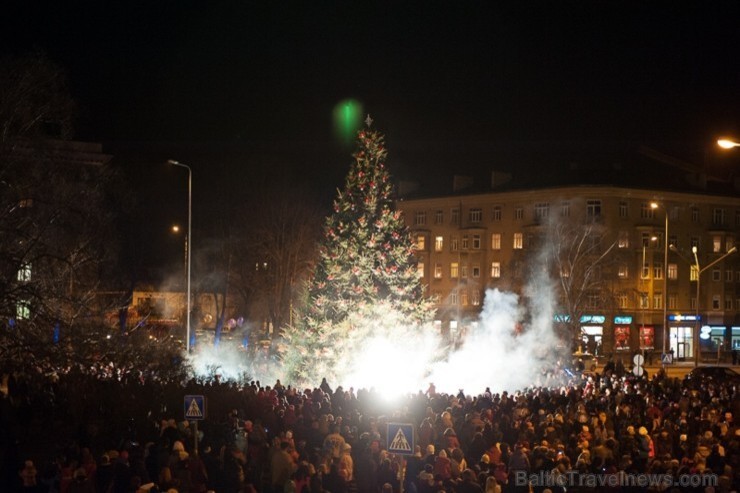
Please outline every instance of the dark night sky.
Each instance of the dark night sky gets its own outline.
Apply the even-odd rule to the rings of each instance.
[[[73,92],[81,107],[78,138],[107,141],[331,141],[331,107],[346,96],[361,100],[391,141],[412,147],[413,143],[558,139],[703,139],[716,132],[737,129],[740,110],[740,1],[693,2],[527,2],[433,2],[397,1],[369,2],[251,2],[144,1],[48,2],[22,1],[3,18],[1,50],[18,53],[37,46],[68,70]]]
[[[661,150],[707,147],[718,134],[740,134],[740,1],[731,1],[413,1],[133,1],[42,2],[21,0],[4,9],[0,26],[0,53],[16,55],[37,47],[66,69],[80,112],[77,139],[105,142],[106,149],[144,169],[171,157],[194,165],[199,192],[228,189],[231,196],[267,167],[326,188],[328,201],[346,173],[351,154],[332,139],[332,106],[348,96],[360,100],[388,139],[390,172],[401,178],[441,175],[469,169],[489,169],[517,162],[516,153],[536,147],[543,156],[563,142],[594,145],[603,142],[651,143]],[[150,178],[141,177],[154,188],[162,177]],[[514,148],[514,154],[496,153],[503,148]]]

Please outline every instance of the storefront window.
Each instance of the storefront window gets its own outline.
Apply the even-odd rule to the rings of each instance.
[[[630,339],[630,326],[615,326],[614,333],[614,344],[615,350],[620,351],[630,350],[629,338]]]
[[[639,333],[640,345],[640,349],[654,349],[654,327],[644,327],[640,327]]]
[[[740,327],[732,327],[731,332],[731,346],[733,350],[740,350]]]

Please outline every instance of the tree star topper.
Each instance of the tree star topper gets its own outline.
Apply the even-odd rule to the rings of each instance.
[[[365,122],[368,128],[370,128],[373,122],[373,120],[369,114],[368,114],[365,120]]]

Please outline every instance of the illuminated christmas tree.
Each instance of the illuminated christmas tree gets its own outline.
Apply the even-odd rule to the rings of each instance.
[[[333,378],[344,366],[341,361],[362,350],[362,343],[375,332],[393,330],[391,326],[399,324],[418,327],[429,319],[431,305],[424,299],[423,288],[418,275],[412,237],[399,212],[394,207],[392,182],[385,166],[387,152],[382,134],[371,129],[369,116],[367,128],[358,132],[357,150],[343,190],[334,201],[333,212],[326,220],[325,233],[315,271],[307,290],[307,307],[300,323],[285,332],[284,362],[297,379],[308,380],[324,377]]]

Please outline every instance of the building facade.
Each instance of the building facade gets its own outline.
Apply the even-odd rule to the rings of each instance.
[[[542,260],[542,252],[561,239],[552,236],[558,225],[568,224],[584,228],[584,241],[599,241],[588,257],[598,262],[597,283],[585,287],[576,323],[581,351],[604,355],[642,351],[651,353],[672,352],[675,359],[694,360],[697,351],[704,362],[728,357],[730,349],[740,349],[740,256],[734,253],[740,227],[740,196],[658,191],[608,186],[569,186],[558,187],[406,199],[397,202],[416,241],[419,274],[437,307],[437,326],[454,337],[476,322],[487,290],[497,288],[522,294],[532,278],[532,267]],[[569,276],[568,268],[553,269],[551,265],[544,267],[555,281],[553,291],[557,307],[553,322],[554,326],[571,316],[564,305],[558,276]]]

